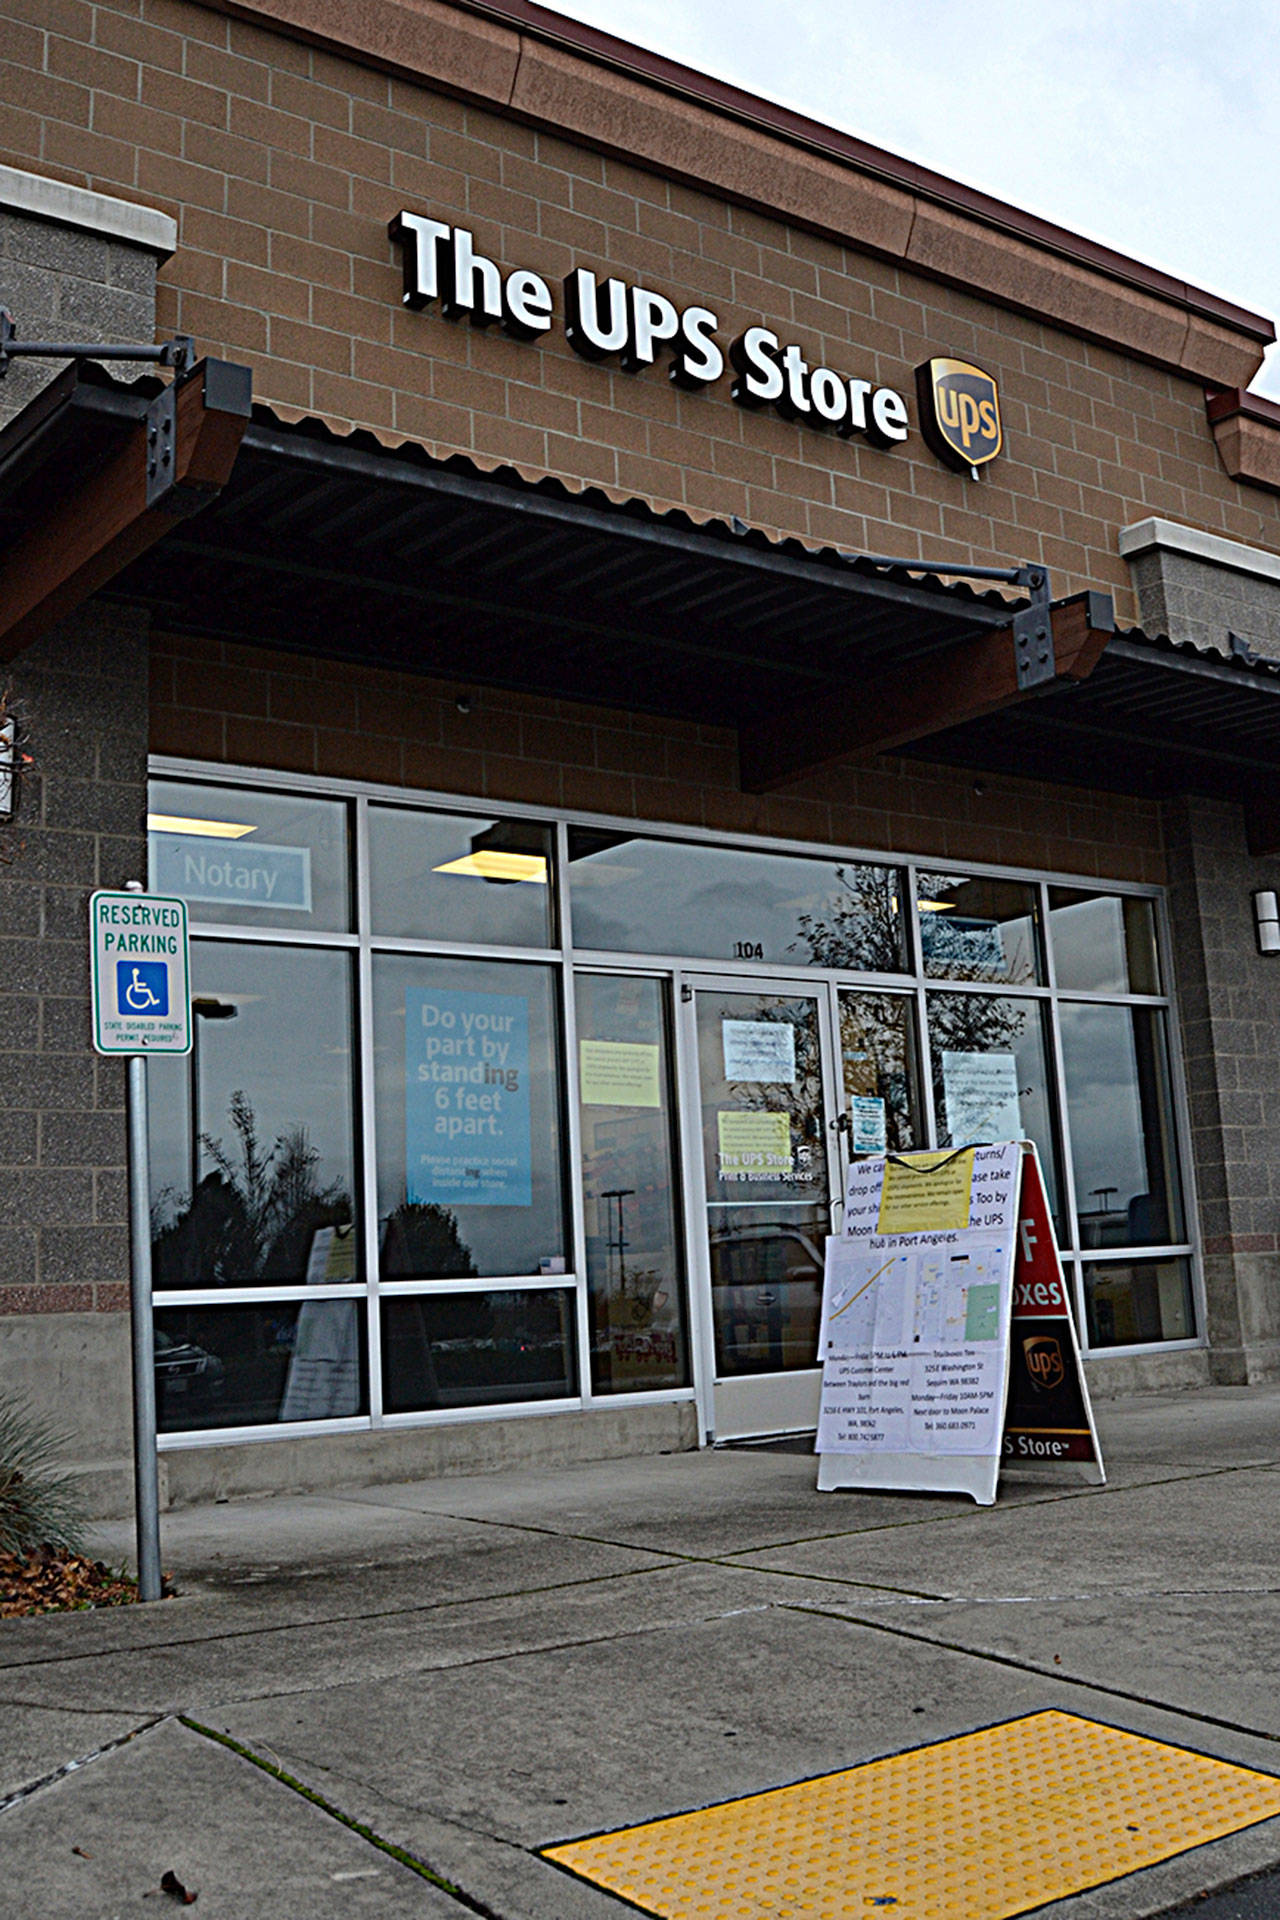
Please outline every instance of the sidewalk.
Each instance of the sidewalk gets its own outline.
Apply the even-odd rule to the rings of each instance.
[[[1225,1390],[1100,1406],[1107,1488],[1008,1480],[993,1510],[956,1498],[815,1492],[811,1456],[748,1449],[219,1505],[165,1515],[162,1553],[182,1595],[148,1608],[7,1622],[0,1628],[0,1802],[4,1877],[45,1920],[164,1914],[174,1902],[147,1897],[167,1868],[198,1893],[202,1920],[329,1920],[330,1915],[500,1916],[500,1920],[604,1920],[636,1909],[539,1858],[546,1845],[756,1793],[1053,1707],[1268,1773],[1280,1773],[1280,1575],[1276,1561],[1280,1389]],[[1280,1860],[1280,1818],[1039,1910],[1067,1920],[1135,1920]],[[102,1529],[96,1550],[129,1556],[129,1528]],[[24,1792],[81,1758],[85,1766]]]

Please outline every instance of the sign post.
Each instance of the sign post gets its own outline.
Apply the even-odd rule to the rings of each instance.
[[[120,892],[97,890],[90,899],[90,961],[93,1043],[100,1055],[127,1056],[132,1342],[134,1409],[135,1493],[139,1594],[142,1601],[159,1600],[161,1594],[154,1346],[152,1307],[148,1116],[145,1057],[146,1053],[187,1054],[191,1045],[187,915],[185,901],[146,895],[139,881]]]

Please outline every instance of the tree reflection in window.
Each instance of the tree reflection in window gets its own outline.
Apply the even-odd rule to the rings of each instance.
[[[842,1081],[846,1102],[869,1097],[884,1102],[886,1146],[892,1152],[907,1152],[923,1144],[915,1119],[914,1058],[909,1001],[902,995],[841,990],[839,1004]]]
[[[201,1146],[214,1168],[201,1178],[189,1203],[175,1208],[171,1192],[161,1195],[153,1214],[153,1280],[157,1290],[299,1282],[313,1278],[331,1282],[359,1277],[351,1198],[340,1178],[323,1184],[317,1174],[321,1158],[302,1124],[282,1130],[268,1150],[261,1141],[253,1105],[242,1089],[232,1094],[228,1117],[234,1144],[228,1149],[222,1138],[201,1133]]]
[[[962,981],[1016,983],[1035,982],[1039,977],[1039,899],[1034,884],[992,877],[922,871],[917,874],[916,890],[922,953],[926,974]]]
[[[980,993],[931,992],[928,997],[928,1022],[938,1142],[939,1147],[1018,1137],[1033,1140],[1038,1147],[1051,1209],[1060,1235],[1064,1226],[1060,1210],[1057,1137],[1050,1104],[1044,1002]],[[983,1071],[978,1063],[985,1059],[995,1071]]]
[[[804,911],[796,918],[800,940],[792,943],[792,950],[807,949],[807,963],[824,968],[877,972],[899,972],[903,965],[902,919],[895,872],[877,866],[837,866],[835,877],[843,892],[832,896],[826,918]]]
[[[479,1272],[468,1245],[461,1238],[455,1212],[437,1204],[404,1201],[389,1215],[384,1232],[382,1251],[382,1275],[389,1280],[418,1277],[475,1277]]]

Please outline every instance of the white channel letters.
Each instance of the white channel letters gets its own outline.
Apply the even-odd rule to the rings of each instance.
[[[566,278],[563,290],[565,339],[580,356],[592,362],[615,356],[624,372],[642,372],[668,353],[670,381],[687,390],[703,389],[721,378],[726,369],[726,351],[717,339],[718,315],[706,305],[677,306],[665,295],[610,275],[602,279],[586,268],[575,268]],[[494,261],[477,252],[472,232],[404,209],[389,223],[389,237],[403,249],[404,305],[417,310],[438,301],[441,316],[483,328],[496,325],[513,337],[529,341],[552,331],[556,304],[550,284],[534,271],[520,267],[504,274]],[[727,347],[727,360],[735,372],[730,398],[745,409],[773,408],[779,415],[887,448],[907,440],[910,426],[906,398],[896,390],[806,360],[800,343],[784,342],[767,325],[750,326]]]

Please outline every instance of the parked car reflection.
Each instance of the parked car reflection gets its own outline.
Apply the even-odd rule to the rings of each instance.
[[[192,1415],[213,1413],[221,1404],[225,1390],[225,1369],[221,1360],[193,1342],[177,1340],[157,1325],[154,1332],[154,1358],[158,1425],[162,1428],[190,1425]]]
[[[710,1249],[718,1361],[722,1374],[764,1373],[816,1366],[824,1259],[818,1243],[798,1226],[770,1223],[739,1225],[710,1233]]]

